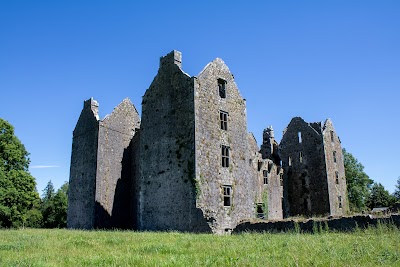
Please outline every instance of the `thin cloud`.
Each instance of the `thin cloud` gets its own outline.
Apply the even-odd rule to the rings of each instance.
[[[36,169],[51,168],[58,168],[61,166],[51,165],[37,165],[33,166],[30,166],[31,169]]]

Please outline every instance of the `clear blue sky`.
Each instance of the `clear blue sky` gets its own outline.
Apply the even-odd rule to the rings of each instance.
[[[278,140],[292,117],[299,116],[310,122],[332,119],[344,147],[363,164],[368,175],[391,192],[399,175],[400,127],[400,1],[337,0],[333,1],[97,1],[0,1],[0,116],[14,125],[17,135],[30,153],[32,173],[37,181],[37,188],[40,193],[51,178],[56,188],[69,179],[69,170],[72,134],[85,99],[92,97],[99,101],[101,118],[107,114],[127,96],[141,112],[141,98],[157,72],[160,57],[174,49],[183,52],[183,70],[191,75],[196,76],[208,62],[220,56],[230,68],[243,95],[247,100],[248,130],[254,133],[260,144],[263,128],[273,124]]]

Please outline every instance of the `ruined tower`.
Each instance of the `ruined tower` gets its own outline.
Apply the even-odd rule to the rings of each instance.
[[[135,228],[136,205],[135,192],[137,186],[135,182],[138,170],[137,164],[138,142],[138,130],[140,126],[140,118],[135,108],[128,98],[119,104],[110,115],[99,121],[98,114],[98,104],[95,100],[91,99],[84,102],[84,106],[77,124],[73,133],[73,139],[71,160],[68,214],[67,227],[72,228],[79,228],[83,229],[116,227],[121,228]]]
[[[340,141],[336,134],[330,118],[323,125],[320,123],[307,123],[300,116],[292,119],[288,126],[284,132],[280,145],[280,154],[284,171],[284,178],[285,190],[284,194],[285,202],[285,216],[305,215],[307,216],[314,215],[324,215],[329,214],[333,216],[345,215],[347,206],[347,199],[346,184],[342,151]]]

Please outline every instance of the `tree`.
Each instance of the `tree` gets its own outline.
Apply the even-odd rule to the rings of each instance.
[[[36,190],[36,185],[35,180],[28,171],[30,161],[28,155],[29,155],[24,146],[14,134],[14,127],[6,121],[0,118],[0,227],[18,227],[28,225],[33,218],[30,211],[38,204],[39,196]]]
[[[366,209],[366,201],[369,195],[371,186],[373,184],[373,180],[364,172],[364,166],[350,153],[343,149],[345,171],[347,187],[348,197],[349,202],[350,210],[354,212],[359,212]]]
[[[397,202],[400,202],[400,177],[398,177],[395,191],[394,190],[393,196]]]
[[[46,187],[43,191],[41,208],[43,219],[43,226],[46,228],[61,228],[66,226],[68,197],[67,198],[68,188],[68,184],[67,182],[62,185],[60,189],[55,193],[54,187],[51,181],[49,181]]]
[[[371,193],[367,200],[367,206],[371,209],[378,207],[388,207],[392,204],[393,200],[390,195],[388,191],[386,190],[385,189],[383,185],[379,183],[374,183],[371,189]]]

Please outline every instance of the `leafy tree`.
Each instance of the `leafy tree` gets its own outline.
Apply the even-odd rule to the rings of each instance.
[[[393,196],[397,202],[400,202],[400,177],[398,177],[395,191],[394,190]]]
[[[386,190],[385,189],[383,185],[379,183],[374,183],[371,189],[371,193],[367,200],[367,206],[371,209],[378,207],[389,207],[393,202],[393,200],[388,191]]]
[[[343,149],[345,171],[347,187],[348,197],[349,202],[350,210],[354,212],[358,212],[366,209],[366,201],[369,195],[371,186],[373,182],[369,177],[364,171],[364,166],[350,153]]]
[[[0,118],[0,227],[17,227],[24,226],[31,223],[32,215],[30,212],[39,201],[39,196],[36,190],[36,185],[35,180],[28,171],[30,161],[28,155],[29,155],[24,146],[14,134],[14,127],[6,121]]]
[[[46,228],[61,228],[66,226],[67,208],[68,199],[67,195],[68,189],[68,184],[67,182],[62,185],[60,189],[59,188],[55,194],[54,186],[50,180],[43,192],[42,199],[42,207],[41,207],[43,219],[43,226]]]

